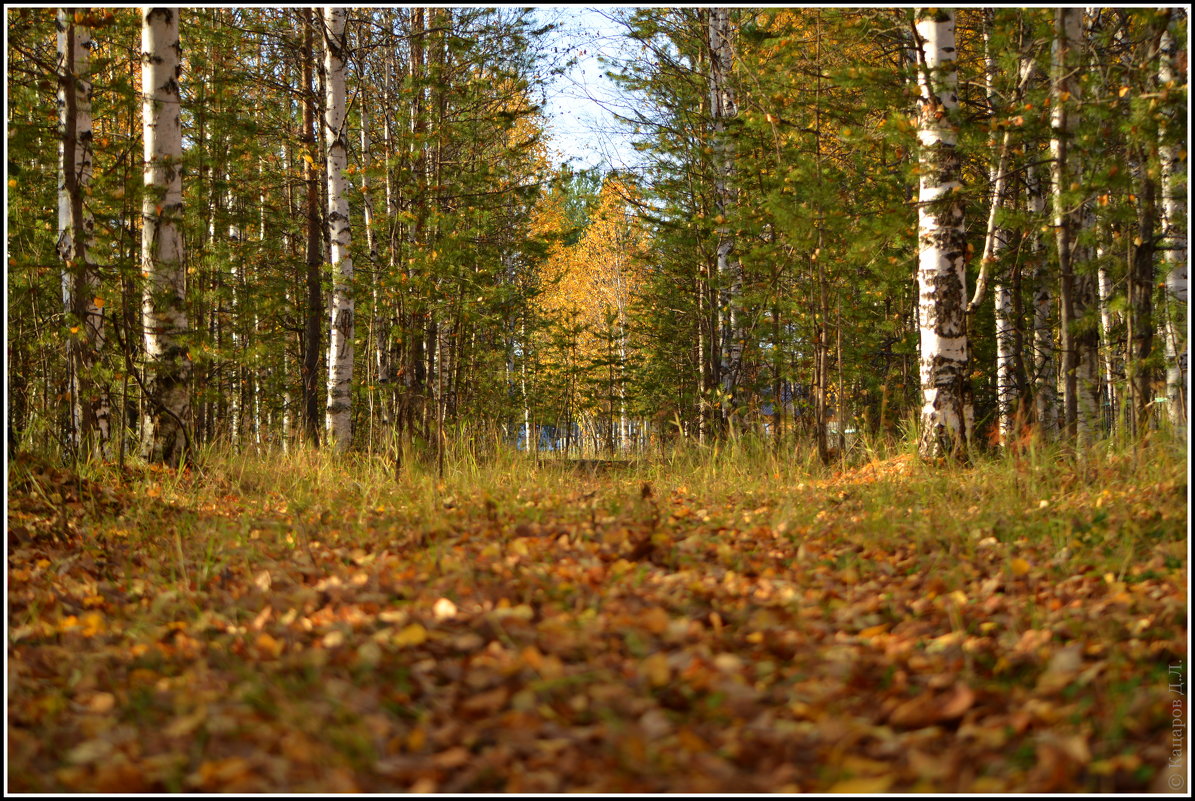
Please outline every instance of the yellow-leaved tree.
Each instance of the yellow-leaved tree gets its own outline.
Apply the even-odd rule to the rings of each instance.
[[[631,418],[628,407],[629,322],[628,311],[642,283],[637,259],[645,244],[643,232],[628,207],[636,189],[615,174],[605,178],[583,233],[570,245],[563,236],[551,248],[540,270],[542,291],[537,298],[537,310],[547,323],[530,341],[538,357],[537,382],[547,421],[552,423],[559,447],[584,453],[613,452],[629,448],[641,429]],[[542,234],[564,233],[568,226],[564,197],[557,193],[546,197],[537,222]]]

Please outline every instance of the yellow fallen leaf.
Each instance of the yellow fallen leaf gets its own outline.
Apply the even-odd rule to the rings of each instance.
[[[103,632],[106,628],[103,616],[98,612],[92,611],[84,614],[81,619],[83,637],[92,637]]]
[[[410,752],[417,752],[422,750],[426,744],[427,740],[427,731],[421,726],[417,726],[409,732],[406,738],[405,747]]]
[[[115,697],[112,693],[104,692],[97,692],[90,700],[87,706],[89,712],[99,714],[103,714],[112,710],[115,705]]]
[[[284,647],[284,643],[276,639],[266,632],[262,632],[257,637],[255,641],[255,646],[259,653],[263,655],[276,658],[280,655]]]
[[[103,739],[92,739],[84,742],[70,750],[66,756],[68,762],[78,765],[92,763],[104,758],[111,754],[115,747],[110,741]]]
[[[1023,558],[1017,557],[1010,561],[1010,567],[1015,576],[1024,576],[1030,571],[1031,567],[1030,563]]]
[[[662,686],[668,683],[671,672],[667,657],[664,653],[657,652],[648,657],[643,661],[640,671],[643,676],[647,678],[650,684],[654,687]]]
[[[427,640],[427,631],[420,623],[412,623],[395,634],[392,641],[394,645],[401,647],[420,645]]]
[[[649,609],[641,615],[641,620],[645,629],[651,633],[657,635],[662,634],[667,628],[670,621],[670,617],[666,611],[660,607],[656,606]]]

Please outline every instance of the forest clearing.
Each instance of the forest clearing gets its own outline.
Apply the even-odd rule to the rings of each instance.
[[[1188,792],[1188,8],[303,7],[7,8],[6,326],[8,790],[29,793],[232,792],[844,792]],[[593,114],[584,141],[565,118]]]

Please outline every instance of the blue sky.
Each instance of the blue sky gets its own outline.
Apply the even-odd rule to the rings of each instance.
[[[636,162],[636,155],[631,146],[628,129],[617,122],[610,109],[616,109],[623,103],[614,84],[604,76],[604,69],[597,58],[602,54],[614,55],[625,42],[624,27],[610,18],[614,7],[541,7],[537,13],[542,20],[558,22],[560,28],[554,35],[562,56],[566,50],[577,59],[577,64],[564,75],[555,79],[548,89],[546,109],[552,141],[561,162],[571,158],[574,168],[605,166],[623,170]]]

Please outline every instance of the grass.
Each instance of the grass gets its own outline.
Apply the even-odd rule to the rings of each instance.
[[[1159,434],[1141,443],[1101,443],[1076,453],[1030,441],[1015,455],[980,454],[965,468],[921,465],[908,442],[863,442],[843,461],[824,468],[809,449],[778,456],[772,444],[741,438],[714,447],[688,446],[593,474],[490,447],[450,446],[441,468],[408,455],[335,455],[305,448],[259,455],[208,448],[191,469],[85,464],[74,474],[27,455],[10,464],[9,789],[22,792],[295,791],[731,792],[736,791],[1102,792],[1146,790],[1166,779],[1169,726],[1165,665],[1186,653],[1186,445]]]

